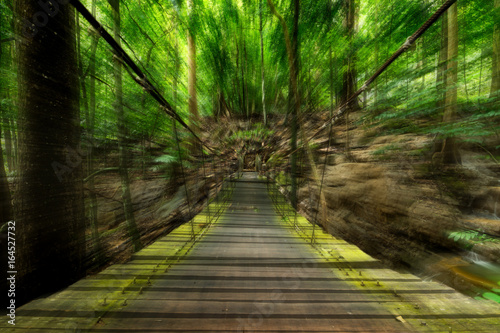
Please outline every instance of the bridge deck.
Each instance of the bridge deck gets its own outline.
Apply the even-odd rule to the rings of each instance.
[[[274,209],[265,184],[254,180],[248,175],[236,182],[232,198],[220,220],[211,226],[194,246],[189,245],[189,228],[185,226],[136,255],[129,264],[113,266],[95,277],[83,280],[63,291],[48,298],[35,301],[18,310],[16,331],[65,332],[85,331],[98,332],[401,332],[407,331],[448,332],[451,326],[453,332],[499,332],[500,306],[494,303],[470,299],[441,284],[422,281],[413,275],[400,273],[387,269],[352,245],[320,232],[314,247],[302,239],[311,230],[302,218],[294,222],[283,221]]]

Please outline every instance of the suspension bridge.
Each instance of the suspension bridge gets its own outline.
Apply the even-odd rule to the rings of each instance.
[[[2,322],[3,332],[189,332],[498,332],[500,316],[498,304],[481,302],[465,296],[442,284],[423,280],[413,275],[389,269],[351,244],[320,232],[312,239],[312,225],[304,218],[294,212],[273,182],[256,174],[247,172],[226,181],[219,195],[191,223],[185,224],[134,255],[128,263],[111,266],[97,275],[86,278],[53,295],[35,300],[18,309],[15,329]]]
[[[201,212],[142,250],[136,252],[128,262],[110,266],[99,273],[85,278],[53,294],[42,296],[16,309],[13,325],[6,320],[0,323],[0,331],[7,332],[500,332],[500,309],[497,303],[468,297],[441,283],[389,268],[354,245],[328,234],[301,215],[290,205],[286,182],[277,182],[272,173],[242,172],[216,164],[214,156],[212,166],[215,179],[218,168],[231,171],[220,184],[215,180],[216,195],[211,197],[208,184],[202,185],[209,194],[201,195],[206,202]],[[200,151],[192,154],[201,161],[204,181],[208,178],[205,168],[206,155],[217,153],[177,112],[150,78],[97,19],[80,1],[72,0],[71,4],[113,51],[113,55],[128,72],[145,94],[149,94],[174,123],[175,141],[190,216],[195,203],[191,203],[180,143],[175,122],[189,132]],[[319,210],[328,156],[332,139],[332,125],[344,117],[349,107],[394,61],[408,50],[457,0],[448,0],[370,77],[340,105],[336,108],[314,134],[302,138],[301,147],[297,147],[297,128],[291,146],[284,158],[294,159],[299,149],[310,154],[308,144],[326,129],[330,129],[322,175],[318,174],[313,158],[308,155],[317,192]],[[103,169],[124,174],[127,164],[124,157],[120,157],[120,167]],[[300,106],[298,91],[291,100],[297,109],[292,118],[295,123]],[[286,173],[296,183],[296,160]],[[294,71],[294,58],[290,56],[290,72]],[[129,207],[133,207],[129,192]],[[225,156],[216,156],[225,162]]]

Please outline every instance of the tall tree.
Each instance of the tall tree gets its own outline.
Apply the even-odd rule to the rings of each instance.
[[[286,22],[279,12],[276,9],[272,0],[266,0],[272,13],[278,18],[283,30],[288,59],[290,82],[289,104],[291,108],[292,117],[291,124],[292,133],[291,142],[291,171],[292,175],[291,180],[291,203],[294,208],[297,208],[297,181],[296,177],[297,169],[297,118],[300,112],[300,98],[298,84],[298,37],[300,5],[300,0],[292,0],[293,12],[293,25],[292,39],[290,39],[290,33]]]
[[[13,214],[11,194],[10,192],[9,185],[4,166],[3,153],[2,146],[0,143],[0,227],[5,223],[13,219]],[[0,141],[2,136],[2,129],[0,125]]]
[[[445,103],[445,94],[446,80],[447,78],[446,74],[448,57],[448,12],[444,12],[441,18],[441,45],[438,58],[438,63],[436,69],[436,78],[437,102],[437,107],[440,109],[444,109]]]
[[[458,72],[458,16],[457,5],[456,3],[448,9],[448,56],[446,78],[445,106],[443,118],[443,122],[448,123],[455,120],[457,109],[457,94]],[[442,148],[442,154],[443,162],[447,164],[453,164],[461,162],[460,156],[453,137],[449,137],[444,140]]]
[[[88,174],[92,174],[94,171],[94,146],[93,148],[95,126],[96,110],[96,56],[99,39],[99,35],[95,32],[91,30],[91,46],[88,72],[89,80],[89,111],[86,118],[86,124],[88,140],[89,142],[87,156],[87,170]],[[93,242],[93,248],[97,264],[101,264],[104,260],[98,227],[98,211],[97,196],[95,186],[95,180],[93,176],[88,180],[89,196],[88,218],[90,222]],[[96,0],[92,0],[91,8],[91,12],[94,17],[96,16]]]
[[[493,35],[493,44],[492,67],[492,76],[490,94],[490,98],[496,100],[500,99],[500,24],[498,19],[497,19],[495,23]],[[494,4],[495,6],[494,10],[497,14],[497,15],[493,17],[498,17],[498,13],[500,13],[500,0],[495,0]]]
[[[188,37],[187,35],[188,47],[188,91],[189,99],[188,104],[190,123],[192,128],[194,129],[197,127],[198,117],[199,119],[197,96],[197,68],[196,53],[195,16],[194,12],[195,8],[193,0],[187,0],[187,9],[189,18]],[[195,142],[195,139],[193,139],[193,147]]]
[[[293,207],[297,209],[298,200],[297,193],[297,153],[298,119],[300,112],[301,101],[300,98],[300,92],[298,87],[299,73],[299,27],[300,5],[300,0],[292,0],[293,8],[293,17],[292,44],[292,61],[291,78],[293,95],[293,107],[291,123],[292,134],[291,143],[291,148],[292,152],[291,159],[291,202]]]
[[[356,0],[344,0],[344,7],[345,14],[344,21],[344,33],[346,37],[348,45],[347,50],[347,54],[344,59],[344,67],[341,97],[341,104],[344,104],[348,99],[356,90],[356,78],[357,74],[356,69],[356,53],[353,44],[353,39],[356,33],[357,19],[357,9]],[[359,109],[358,101],[355,99],[347,106],[349,110],[353,111]]]
[[[3,122],[5,141],[5,149],[7,164],[9,171],[13,171],[13,166],[12,141],[10,125],[10,116],[9,118],[7,107],[0,105],[0,122]],[[5,57],[10,60],[5,61],[10,65],[11,61],[11,56],[10,52],[6,53],[7,57],[4,56],[3,51],[3,44],[8,44],[1,40],[0,41],[0,70]],[[0,84],[0,100],[3,99],[10,100],[11,98],[8,87],[3,88]],[[2,25],[3,21],[0,15],[0,32],[3,32],[3,27]],[[5,168],[2,164],[0,168]]]
[[[127,138],[127,130],[123,104],[122,62],[119,56],[115,54],[114,59],[115,98],[114,107],[117,119],[119,154],[119,171],[121,183],[123,207],[128,233],[131,240],[134,252],[139,251],[142,247],[139,231],[138,231],[134,215],[130,189],[130,181],[128,172],[129,154],[126,144]],[[119,45],[121,44],[121,35],[120,0],[109,0],[113,10],[113,26],[114,38]]]
[[[4,165],[3,152],[1,143],[2,135],[2,126],[0,123],[0,227],[6,222],[10,221],[13,217],[12,209],[11,196],[7,177]],[[7,160],[9,160],[9,156],[10,154],[9,150],[10,144],[8,137],[10,137],[10,130],[8,126],[8,118],[4,114],[5,110],[1,103],[0,106],[0,116],[0,120],[3,119],[5,128],[5,143],[7,155]],[[2,63],[2,42],[0,39],[0,67]],[[10,160],[8,163],[10,171],[11,167]],[[0,89],[0,97],[3,97],[2,92]],[[1,26],[1,19],[0,21],[0,28]]]
[[[10,120],[8,116],[4,116],[3,119],[4,130],[5,138],[5,146],[7,163],[9,170],[9,171],[13,171],[14,167],[13,149],[12,144],[12,139],[10,125]]]
[[[53,4],[51,17],[41,15],[38,2],[26,0],[15,0],[16,32],[20,39],[18,46],[19,128],[19,177],[15,200],[15,207],[18,260],[18,281],[16,293],[17,304],[49,291],[53,291],[69,284],[83,276],[84,236],[85,231],[81,159],[77,152],[79,148],[79,106],[74,11],[73,7]],[[46,19],[43,27],[28,23],[35,15]]]
[[[260,38],[261,60],[261,72],[262,94],[262,105],[263,115],[264,125],[267,126],[267,117],[265,101],[265,77],[264,54],[263,31],[263,18],[262,16],[263,8],[262,4],[263,0],[259,0],[259,26]]]

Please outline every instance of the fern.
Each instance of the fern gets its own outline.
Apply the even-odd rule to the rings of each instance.
[[[499,239],[491,236],[479,231],[473,230],[467,230],[463,231],[459,231],[451,232],[447,238],[452,239],[456,242],[463,240],[468,241],[472,241],[476,243],[488,242],[492,242],[496,243],[500,241]]]
[[[177,163],[178,161],[178,157],[166,154],[164,155],[162,155],[154,159],[154,162],[158,163],[169,164]]]

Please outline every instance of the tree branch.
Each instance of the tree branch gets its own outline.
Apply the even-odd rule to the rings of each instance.
[[[92,178],[102,173],[109,172],[118,172],[119,170],[119,168],[117,167],[109,167],[111,168],[107,168],[96,171],[85,178],[84,179],[83,181],[84,183],[88,181]]]

